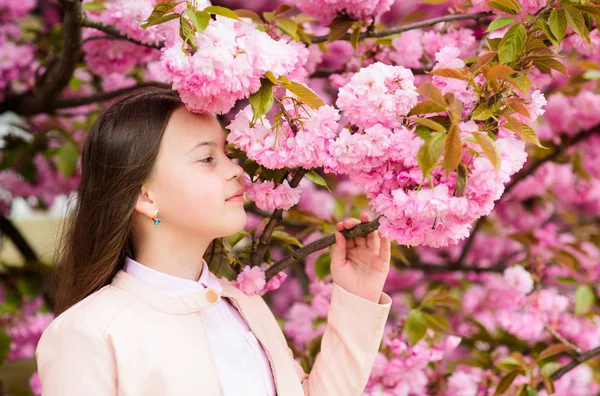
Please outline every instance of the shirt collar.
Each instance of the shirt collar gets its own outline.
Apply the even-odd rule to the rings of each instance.
[[[202,291],[207,287],[214,289],[220,293],[222,290],[222,286],[216,277],[211,273],[205,260],[202,258],[203,268],[199,281],[195,281],[170,275],[153,269],[142,264],[130,257],[126,257],[123,271],[151,285],[162,290],[172,296],[181,296],[196,293]]]

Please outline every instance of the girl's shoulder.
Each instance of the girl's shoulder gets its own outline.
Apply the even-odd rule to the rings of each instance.
[[[134,296],[110,285],[107,285],[91,294],[69,308],[56,317],[43,333],[67,334],[71,332],[88,332],[103,336],[110,325],[116,317],[137,301]]]

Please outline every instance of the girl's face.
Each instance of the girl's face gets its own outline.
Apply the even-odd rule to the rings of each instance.
[[[228,157],[226,151],[225,135],[215,116],[208,114],[197,114],[189,112],[181,107],[174,111],[169,120],[164,133],[158,155],[147,189],[149,200],[153,205],[150,214],[151,218],[154,208],[159,210],[160,226],[167,227],[182,235],[204,237],[210,239],[232,235],[244,228],[246,222],[243,199],[237,198],[233,200],[227,199],[243,191],[241,176],[244,170]]]

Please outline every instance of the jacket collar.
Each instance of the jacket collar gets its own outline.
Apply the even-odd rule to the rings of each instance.
[[[111,282],[112,286],[130,293],[136,296],[140,301],[153,308],[165,313],[174,314],[187,314],[199,312],[216,304],[219,300],[215,302],[210,302],[207,297],[207,291],[214,290],[220,297],[227,297],[236,300],[244,297],[243,293],[233,285],[230,281],[223,278],[214,278],[221,285],[221,291],[217,288],[209,288],[196,292],[180,296],[171,296],[164,291],[143,281],[120,269]]]

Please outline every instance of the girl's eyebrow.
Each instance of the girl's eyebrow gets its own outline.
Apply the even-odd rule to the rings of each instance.
[[[216,145],[218,144],[213,141],[200,141],[202,142],[198,142],[192,149],[188,151],[188,154],[197,148],[203,146],[211,145],[214,146],[218,146]]]

